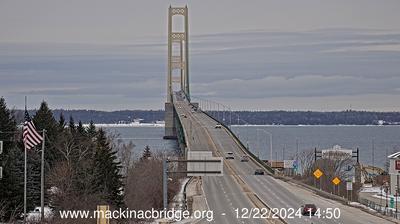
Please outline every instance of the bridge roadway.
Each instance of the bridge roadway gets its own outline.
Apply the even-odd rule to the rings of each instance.
[[[339,208],[341,213],[340,219],[331,219],[312,217],[310,218],[305,216],[292,218],[286,218],[285,222],[292,224],[314,223],[333,224],[376,224],[393,223],[379,217],[374,216],[359,209],[344,205],[336,201],[324,198],[314,193],[299,186],[276,179],[269,175],[254,175],[255,169],[260,168],[259,164],[251,160],[248,162],[240,162],[241,156],[245,154],[241,148],[224,128],[218,129],[215,128],[216,122],[205,114],[199,111],[194,113],[189,104],[180,97],[175,97],[174,105],[185,132],[186,140],[189,150],[202,151],[212,150],[214,155],[225,157],[227,152],[234,152],[235,160],[225,160],[224,165],[224,175],[220,177],[207,177],[203,178],[203,188],[209,209],[214,211],[214,219],[213,223],[267,223],[266,220],[237,218],[235,209],[239,209],[246,208],[250,209],[256,206],[249,197],[250,193],[255,193],[265,203],[271,208],[288,208],[298,209],[302,204],[311,203],[322,209],[331,208]],[[244,182],[245,187],[242,186],[235,175],[239,176]],[[201,223],[207,223],[204,219]]]

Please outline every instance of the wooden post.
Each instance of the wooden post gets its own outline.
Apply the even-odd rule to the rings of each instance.
[[[96,213],[100,216],[97,217],[97,224],[108,224],[110,223],[108,218],[106,217],[106,213],[109,209],[109,205],[98,205],[97,208],[98,213]]]

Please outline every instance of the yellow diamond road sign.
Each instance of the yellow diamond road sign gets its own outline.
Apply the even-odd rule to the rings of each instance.
[[[318,180],[323,174],[323,172],[321,170],[317,169],[316,169],[313,174]]]
[[[335,177],[332,181],[334,185],[336,185],[340,184],[341,180],[337,177]]]

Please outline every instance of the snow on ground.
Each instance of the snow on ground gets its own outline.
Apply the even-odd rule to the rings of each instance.
[[[379,187],[363,187],[360,192],[365,193],[381,193],[381,188]]]
[[[357,202],[349,202],[349,205],[359,208],[364,209],[375,212],[377,211],[367,206]]]
[[[386,195],[384,191],[382,195],[381,193],[372,195],[372,197],[379,198],[377,199],[387,200],[385,199],[390,200],[392,198],[396,201],[400,202],[398,201],[400,201],[400,196],[396,197],[395,197],[391,195]]]

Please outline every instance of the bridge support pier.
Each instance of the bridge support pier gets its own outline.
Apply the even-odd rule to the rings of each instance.
[[[174,107],[173,103],[167,103],[169,102],[165,103],[165,132],[164,139],[177,139],[177,133],[175,119],[176,121]]]

